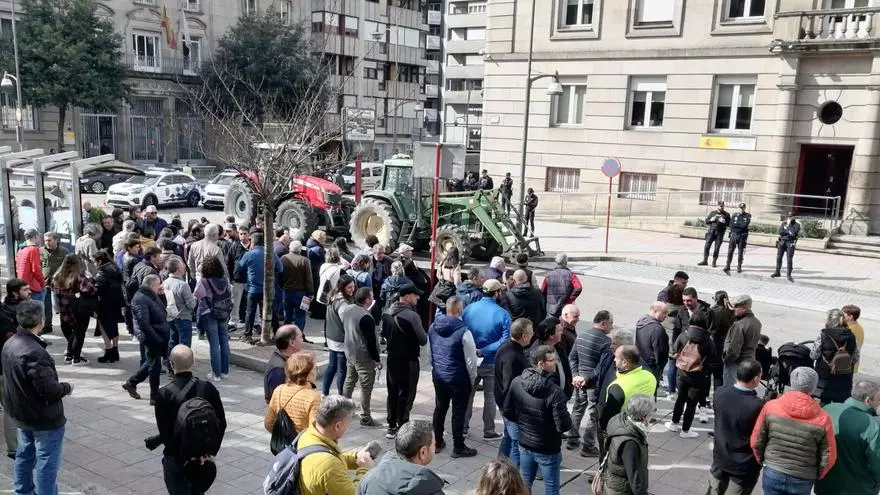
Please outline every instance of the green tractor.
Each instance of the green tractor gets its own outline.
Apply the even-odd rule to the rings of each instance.
[[[396,155],[384,163],[384,170],[380,187],[364,193],[362,200],[351,214],[350,227],[351,238],[358,245],[364,245],[366,235],[375,235],[383,245],[395,247],[403,241],[421,250],[429,248],[432,232],[432,210],[433,178],[413,178],[413,160],[407,155]],[[437,253],[441,260],[451,247],[458,247],[463,262],[471,257],[483,259],[498,255],[513,255],[524,252],[531,256],[542,255],[537,237],[526,238],[502,207],[498,189],[461,192],[445,192],[448,188],[446,181],[441,179],[438,205]],[[513,208],[511,215],[518,215]]]

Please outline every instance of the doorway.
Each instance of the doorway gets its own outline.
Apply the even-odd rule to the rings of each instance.
[[[854,150],[854,146],[802,145],[797,177],[796,194],[801,195],[830,197],[841,196],[840,205],[845,204],[850,169]],[[833,212],[834,202],[830,200],[821,198],[807,198],[799,197],[795,199],[794,208],[795,212],[801,216],[818,217],[829,217]]]

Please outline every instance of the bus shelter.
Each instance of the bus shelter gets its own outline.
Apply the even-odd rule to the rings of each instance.
[[[135,175],[144,175],[143,170],[115,160],[114,155],[109,154],[83,159],[74,151],[46,155],[42,149],[14,152],[0,147],[0,243],[2,247],[0,258],[4,279],[15,274],[15,254],[24,240],[24,232],[35,228],[39,233],[52,232],[59,234],[62,244],[72,252],[76,240],[82,233],[81,185],[80,178],[88,172],[104,170]]]

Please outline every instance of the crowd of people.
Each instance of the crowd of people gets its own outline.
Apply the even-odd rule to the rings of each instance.
[[[392,253],[373,236],[353,251],[343,239],[329,243],[323,231],[315,231],[304,246],[281,229],[274,232],[275,244],[266,247],[261,217],[251,225],[166,222],[151,208],[103,216],[98,223],[88,223],[70,253],[53,233],[26,232],[16,258],[17,278],[9,280],[1,309],[4,434],[9,456],[14,458],[16,491],[52,493],[64,434],[63,398],[73,392],[73,385],[60,382],[42,335],[51,332],[55,313],[67,342],[64,361],[72,365],[89,364],[82,350],[92,317],[103,340],[102,364],[119,362],[120,323],[140,342],[140,367],[122,386],[132,398],[141,399],[137,386],[148,380],[159,433],[146,441],[149,449],[163,445],[163,473],[169,494],[205,493],[217,475],[212,460],[219,450],[227,424],[220,394],[213,384],[229,377],[229,332],[240,329],[242,341],[274,345],[263,383],[267,409],[264,422],[276,458],[264,486],[288,482],[283,473],[297,472],[300,494],[443,493],[444,482],[428,465],[451,437],[451,458],[474,457],[478,451],[466,444],[477,392],[482,392],[482,439],[498,442],[498,460],[486,464],[477,483],[478,494],[526,494],[539,477],[547,494],[559,494],[563,447],[602,462],[592,481],[606,493],[649,493],[649,434],[655,422],[657,396],[666,395],[675,405],[665,428],[688,440],[700,436],[691,426],[714,409],[715,446],[709,493],[751,493],[762,472],[764,493],[843,493],[878,493],[880,482],[880,423],[874,417],[880,404],[880,384],[855,378],[864,334],[855,305],[833,310],[809,351],[812,364],[788,370],[779,389],[766,385],[778,368],[749,296],[715,292],[713,305],[701,300],[684,272],[677,272],[633,329],[616,327],[610,311],[597,309],[591,325],[579,326],[581,282],[561,253],[539,285],[527,257],[493,258],[486,267],[463,268],[457,250],[451,248],[433,268],[439,281],[428,294],[428,278],[412,259],[412,247],[402,243]],[[380,458],[375,442],[346,453],[338,445],[355,419],[365,428],[382,428],[396,448]],[[320,317],[330,360],[319,385],[316,358],[304,348],[306,321]],[[435,404],[432,421],[410,419],[422,368],[429,359]],[[193,331],[209,342],[211,370],[203,381],[193,375]],[[370,402],[380,372],[388,394],[382,423]],[[268,323],[257,319],[265,290],[274,290],[278,304]],[[264,256],[270,247],[277,282],[274,288],[263,287]],[[783,392],[778,396],[758,397],[761,387]],[[166,371],[173,379],[161,388],[160,377]],[[451,415],[450,437],[445,437],[446,415]],[[496,432],[499,411],[504,429]]]

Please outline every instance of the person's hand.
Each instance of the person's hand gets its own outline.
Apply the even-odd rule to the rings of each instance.
[[[476,353],[477,357],[483,357],[482,352],[478,349],[477,348]]]
[[[583,377],[579,376],[575,376],[572,380],[572,384],[574,387],[579,389],[583,387],[586,383],[586,379]]]
[[[375,462],[366,448],[364,448],[356,453],[356,462],[359,467],[369,469],[373,468],[375,466]]]

